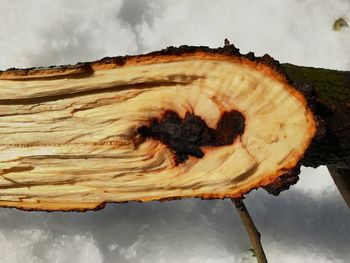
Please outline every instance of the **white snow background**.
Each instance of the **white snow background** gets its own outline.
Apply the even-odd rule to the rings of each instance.
[[[105,56],[146,53],[173,45],[207,45],[211,47],[223,46],[223,38],[227,38],[244,52],[253,51],[258,55],[269,54],[279,61],[311,66],[350,70],[350,31],[348,27],[338,32],[332,30],[333,22],[340,17],[350,20],[350,0],[344,0],[263,0],[248,1],[228,0],[176,0],[171,1],[159,0],[90,1],[86,0],[49,1],[39,0],[24,1],[0,0],[0,68],[43,66],[74,63],[99,59]],[[128,262],[159,263],[166,262],[197,263],[256,262],[250,251],[250,242],[234,208],[228,200],[208,201],[190,199],[181,201],[117,204],[108,205],[103,211],[82,213],[63,213],[25,212],[12,209],[0,209],[0,263],[42,262],[73,263]],[[298,184],[276,198],[262,190],[254,191],[247,196],[246,204],[262,236],[262,240],[269,262],[287,263],[334,262],[350,262],[350,212],[337,190],[325,166],[318,169],[303,168]]]

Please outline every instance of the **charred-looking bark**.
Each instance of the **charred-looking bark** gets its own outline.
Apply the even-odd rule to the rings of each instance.
[[[0,206],[13,207],[30,210],[76,210],[97,209],[109,202],[164,200],[189,197],[212,198],[239,198],[253,189],[263,187],[275,194],[296,182],[301,163],[319,165],[328,160],[321,152],[333,153],[333,163],[345,168],[347,160],[342,154],[347,150],[347,141],[336,137],[347,132],[341,131],[343,126],[331,125],[332,118],[327,116],[329,110],[333,115],[338,111],[315,99],[313,90],[301,82],[292,83],[277,62],[267,55],[257,59],[252,53],[241,55],[233,45],[222,48],[190,47],[171,48],[145,55],[107,58],[91,63],[81,63],[75,66],[20,70],[12,69],[0,73]],[[323,147],[324,140],[332,143],[336,141],[342,152],[336,152],[333,146]]]
[[[296,66],[284,63],[283,67],[287,73],[288,77],[294,81],[294,85],[298,86],[299,88],[312,103],[312,109],[321,124],[318,133],[320,134],[314,140],[312,145],[303,160],[303,165],[315,167],[321,165],[325,165],[341,169],[350,169],[350,76],[350,72],[345,72],[333,70],[320,69]]]
[[[305,96],[314,101],[313,106],[313,110],[322,124],[318,130],[319,135],[314,139],[312,144],[303,159],[302,165],[316,167],[320,165],[326,165],[332,176],[334,181],[347,204],[350,208],[350,72],[332,70],[297,66],[289,64],[282,64],[289,78],[299,85],[304,91]]]

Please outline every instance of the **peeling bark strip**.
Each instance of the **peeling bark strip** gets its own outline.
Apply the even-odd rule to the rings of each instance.
[[[13,69],[0,73],[0,206],[13,207],[30,210],[76,210],[99,209],[109,202],[164,200],[189,197],[212,198],[238,198],[255,188],[274,185],[284,187],[295,181],[285,179],[297,173],[304,154],[317,132],[319,123],[314,116],[303,93],[291,85],[276,61],[269,57],[255,58],[252,54],[242,55],[232,46],[216,49],[183,46],[139,56],[107,58],[91,63],[83,63],[76,66],[19,70]]]

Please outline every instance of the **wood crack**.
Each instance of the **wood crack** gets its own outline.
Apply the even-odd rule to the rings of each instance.
[[[190,82],[185,82],[167,81],[161,80],[157,81],[153,80],[148,82],[136,83],[129,84],[125,83],[120,83],[112,87],[108,87],[97,89],[86,90],[77,92],[63,93],[59,93],[52,95],[31,97],[31,98],[7,99],[0,99],[0,105],[24,105],[37,104],[61,100],[74,98],[82,96],[93,95],[114,92],[118,91],[119,92],[124,90],[133,89],[145,89],[150,88],[172,86],[177,85],[184,86],[190,84]]]

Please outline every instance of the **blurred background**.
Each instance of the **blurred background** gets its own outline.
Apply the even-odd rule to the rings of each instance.
[[[253,1],[223,0],[114,0],[69,0],[32,0],[28,1],[0,0],[0,70],[15,67],[47,66],[96,60],[106,56],[129,55],[150,52],[170,46],[188,45],[223,46],[225,37],[244,53],[251,51],[260,56],[267,53],[282,63],[346,70],[350,71],[350,29],[346,26],[350,19],[350,0],[344,0],[258,0]],[[75,263],[100,262],[166,263],[171,262],[196,263],[257,262],[250,250],[250,242],[234,208],[229,200],[206,201],[194,199],[180,201],[118,204],[110,204],[102,211],[81,213],[43,212],[25,212],[12,209],[0,208],[0,258],[2,263],[42,262]],[[262,236],[262,240],[269,262],[318,262],[350,262],[350,212],[324,166],[317,169],[303,168],[297,185],[275,197],[262,190],[254,191],[247,196],[246,204]],[[338,19],[344,20],[343,26],[333,26]]]

